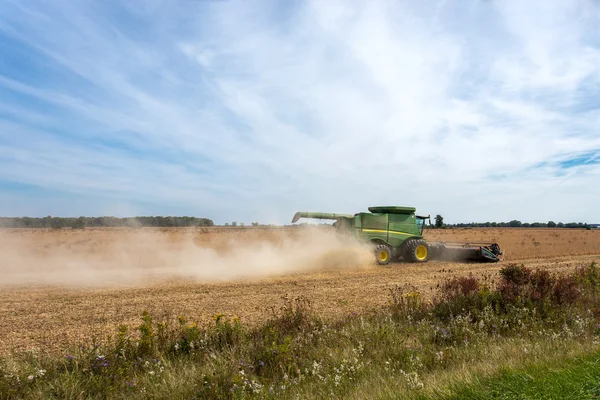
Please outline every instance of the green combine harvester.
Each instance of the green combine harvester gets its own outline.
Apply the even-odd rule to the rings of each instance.
[[[429,242],[422,237],[426,219],[431,222],[430,216],[417,215],[415,207],[391,206],[368,207],[369,212],[361,212],[353,215],[349,214],[320,213],[312,212],[296,212],[291,223],[295,223],[301,218],[335,220],[334,227],[340,232],[353,234],[362,240],[372,244],[377,263],[381,265],[388,265],[391,261],[402,260],[415,263],[424,263],[431,259],[440,259],[458,261],[496,262],[501,261],[502,251],[497,243],[463,243]]]

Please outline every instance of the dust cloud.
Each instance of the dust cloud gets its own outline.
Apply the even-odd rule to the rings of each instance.
[[[55,231],[47,230],[15,230],[0,232],[0,287],[43,285],[110,287],[119,286],[131,286],[175,280],[202,282],[220,282],[261,278],[322,270],[359,268],[370,265],[373,257],[367,247],[350,237],[337,234],[331,229],[306,227],[298,229],[243,229],[239,230],[215,229],[206,230],[148,229],[95,229]]]

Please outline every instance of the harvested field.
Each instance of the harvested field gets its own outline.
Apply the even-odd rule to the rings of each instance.
[[[600,254],[600,230],[570,229],[500,228],[456,228],[458,229],[432,230],[426,232],[426,238],[431,241],[460,242],[498,242],[505,252],[505,261],[528,259],[535,259],[575,255],[581,255]]]
[[[2,259],[0,266],[0,351],[33,347],[46,351],[55,351],[95,334],[102,335],[112,332],[119,323],[137,324],[142,310],[169,317],[181,315],[200,321],[211,321],[214,315],[238,316],[249,323],[261,322],[268,314],[268,310],[281,304],[281,297],[303,295],[311,299],[317,312],[325,316],[334,317],[379,306],[387,302],[389,289],[396,285],[410,284],[427,293],[446,277],[455,274],[465,275],[473,273],[491,281],[496,279],[495,272],[507,262],[525,262],[529,267],[542,266],[554,271],[568,270],[600,259],[600,231],[536,229],[460,229],[427,232],[427,239],[449,241],[497,241],[507,253],[506,262],[497,264],[468,264],[433,262],[424,265],[400,264],[384,267],[373,265],[367,250],[353,242],[337,238],[327,229],[206,229],[101,229],[74,231],[17,230],[0,232]]]

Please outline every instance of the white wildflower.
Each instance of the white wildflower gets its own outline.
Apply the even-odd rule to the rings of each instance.
[[[263,385],[262,385],[258,382],[254,380],[251,380],[250,385],[249,385],[252,392],[255,393],[259,393],[262,391]]]
[[[417,373],[415,372],[407,373],[401,369],[399,372],[403,375],[407,382],[408,386],[414,389],[422,389],[424,386],[423,382],[420,379]]]
[[[442,351],[438,351],[437,353],[436,351],[435,357],[436,355],[436,359],[439,363],[440,362],[444,359],[444,352]]]
[[[311,373],[314,377],[314,375],[318,375],[322,367],[320,363],[315,360],[313,362],[312,371]]]
[[[336,375],[334,379],[335,383],[335,386],[339,386],[342,377],[340,375]]]

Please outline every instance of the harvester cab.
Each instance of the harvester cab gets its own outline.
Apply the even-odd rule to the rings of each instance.
[[[500,246],[496,243],[459,243],[429,242],[424,239],[423,234],[426,219],[431,224],[430,216],[416,215],[415,207],[393,206],[368,207],[369,212],[361,212],[354,214],[346,214],[307,212],[297,212],[292,219],[292,223],[296,223],[300,218],[336,220],[333,225],[338,232],[350,233],[362,240],[372,244],[377,264],[386,265],[395,260],[403,260],[416,263],[427,262],[430,258],[434,258],[463,261],[498,262],[502,253]]]
[[[425,226],[425,221],[428,220],[429,220],[429,225],[431,225],[431,220],[430,215],[426,216],[422,216],[416,215],[416,220],[417,224],[420,228],[420,232],[421,236],[422,236]]]

